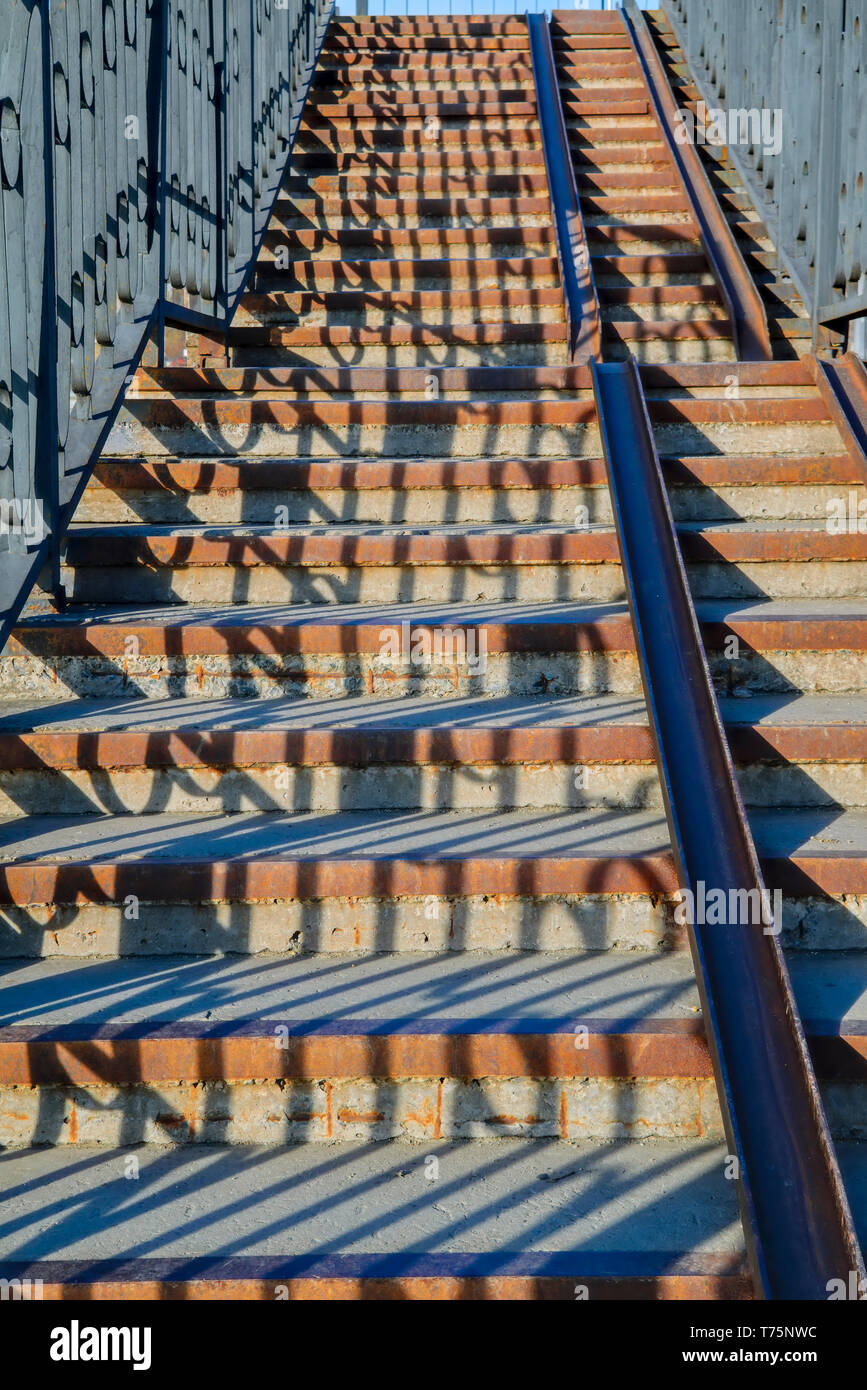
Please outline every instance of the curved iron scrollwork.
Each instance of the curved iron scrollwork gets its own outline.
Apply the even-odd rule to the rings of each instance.
[[[152,334],[160,347],[166,324],[225,333],[245,285],[283,173],[331,6],[325,0],[0,0],[0,612],[4,637],[41,569],[49,563],[48,581],[58,591],[58,544],[119,404],[124,385]]]

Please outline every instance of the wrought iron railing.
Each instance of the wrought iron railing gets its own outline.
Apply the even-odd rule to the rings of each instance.
[[[867,0],[677,0],[663,0],[663,7],[681,45],[707,109],[724,111],[727,134],[734,126],[736,138],[727,142],[728,152],[765,221],[813,321],[814,344],[823,325],[840,329],[867,312],[867,222],[864,185],[867,174]]]
[[[331,9],[330,0],[0,0],[0,644],[40,572],[59,596],[59,543],[116,412],[125,384],[150,339],[162,353],[166,325],[225,333],[247,280],[280,183]]]

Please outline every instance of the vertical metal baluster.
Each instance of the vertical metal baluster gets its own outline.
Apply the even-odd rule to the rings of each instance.
[[[45,330],[44,352],[40,375],[44,377],[44,409],[39,410],[33,494],[37,495],[36,478],[47,473],[48,513],[46,523],[49,533],[48,555],[49,585],[58,608],[65,607],[66,595],[60,580],[61,536],[59,517],[60,465],[57,369],[57,293],[55,255],[54,164],[53,158],[54,142],[53,63],[50,17],[50,0],[42,0],[43,24],[43,146],[45,189],[44,205],[46,253],[44,257],[43,304],[47,309],[42,318]]]
[[[159,271],[156,332],[157,360],[159,366],[165,366],[166,259],[168,234],[167,229],[167,198],[166,175],[168,105],[168,12],[170,0],[161,0],[161,31],[160,52],[161,56],[159,168],[158,172],[159,230]]]

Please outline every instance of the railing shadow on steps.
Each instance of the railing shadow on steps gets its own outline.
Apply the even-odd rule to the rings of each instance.
[[[830,1278],[863,1269],[863,1261],[777,934],[781,927],[764,908],[759,921],[736,913],[726,918],[726,931],[689,916],[690,942],[729,1150],[737,1161],[739,1199],[754,1287],[760,1298],[825,1298]],[[594,353],[589,360],[634,635],[680,887],[690,903],[709,884],[729,903],[740,898],[766,902],[767,896],[715,696],[636,361],[600,362]],[[551,197],[558,225],[568,217],[581,222],[566,143],[553,138],[545,143]],[[543,21],[528,16],[540,117],[562,105]],[[580,339],[580,316],[594,313],[595,296],[571,270],[571,248],[558,241],[572,348]],[[696,211],[701,192],[685,177],[684,190]],[[623,24],[639,53],[631,5]],[[656,93],[653,98],[662,125],[672,114]],[[649,88],[658,79],[644,67]],[[740,290],[732,279],[732,300]]]
[[[72,0],[61,6],[44,0],[3,0],[4,30],[0,52],[0,648],[39,577],[62,605],[59,546],[146,345],[153,340],[162,361],[167,326],[225,336],[253,267],[286,167],[316,62],[333,9],[330,0]]]

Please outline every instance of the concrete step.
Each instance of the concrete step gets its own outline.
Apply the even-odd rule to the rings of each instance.
[[[660,811],[577,809],[560,812],[346,812],[326,814],[169,814],[44,815],[0,820],[1,897],[0,954],[9,958],[285,953],[503,951],[667,951],[685,947],[685,927],[675,919],[677,881],[664,817]],[[815,807],[783,811],[749,811],[768,889],[781,897],[782,941],[797,951],[864,951],[867,946],[867,814]]]
[[[669,497],[676,520],[687,522],[726,522],[740,517],[743,521],[774,523],[781,521],[808,520],[826,529],[830,518],[857,517],[867,494],[860,470],[848,454],[834,453],[816,455],[782,453],[776,456],[708,455],[662,459],[669,487]]]
[[[571,599],[610,601],[625,598],[617,539],[612,529],[587,525],[577,529],[537,525],[500,527],[439,526],[436,530],[355,525],[341,528],[332,522],[321,528],[247,526],[233,529],[125,526],[117,528],[76,526],[67,534],[61,559],[61,579],[73,602],[158,602],[347,603],[438,602],[449,598],[530,602]],[[699,598],[859,598],[867,580],[867,535],[820,531],[808,523],[788,521],[768,530],[764,524],[743,522],[705,526],[682,524],[679,538],[694,595]]]
[[[146,396],[127,398],[105,445],[111,453],[126,456],[259,454],[316,457],[375,455],[450,457],[522,455],[561,456],[567,452],[598,457],[602,449],[592,399],[466,399],[298,401],[267,389],[245,395],[196,393],[163,400]],[[659,452],[669,455],[729,452],[741,454],[840,452],[840,439],[823,403],[816,397],[799,400],[726,399],[650,401],[649,408]],[[565,348],[565,325],[515,325],[510,329],[515,342],[534,337]],[[452,330],[453,337],[495,342],[502,332],[498,325],[476,325]],[[715,331],[718,325],[677,325],[687,331]],[[427,330],[432,344],[417,351],[435,351],[437,330]],[[344,330],[361,341],[365,330]]]
[[[683,221],[627,222],[613,222],[606,216],[604,220],[587,223],[587,239],[592,263],[600,257],[627,255],[645,259],[649,256],[687,254],[694,256],[702,255],[697,229],[693,223]]]
[[[724,1138],[689,953],[451,953],[263,957],[82,962],[57,958],[7,964],[0,979],[0,1139],[6,1149],[42,1144],[251,1143],[506,1137],[606,1140]],[[794,955],[791,966],[798,1004],[836,1138],[864,1139],[863,1070],[867,953]]]
[[[382,33],[378,29],[366,31],[354,29],[351,33],[329,32],[322,49],[322,60],[327,63],[333,55],[335,61],[346,61],[345,53],[353,60],[368,55],[375,57],[383,53],[388,57],[398,52],[427,53],[433,51],[469,54],[473,62],[478,52],[527,50],[529,46],[528,34],[516,23],[513,29],[479,36],[470,30],[462,33],[450,28],[437,31],[420,32]]]
[[[106,446],[112,453],[129,455],[184,454],[275,454],[327,457],[369,455],[446,456],[550,454],[602,452],[592,401],[479,400],[329,401],[298,401],[258,395],[234,400],[231,396],[176,398],[172,400],[130,398],[119,415]],[[519,338],[528,329],[536,340],[549,336],[565,350],[565,327],[561,325],[514,325],[512,331]],[[478,325],[453,332],[471,340],[497,342],[502,334],[499,325]]]
[[[420,64],[416,68],[395,65],[360,69],[351,66],[343,70],[332,64],[320,66],[314,75],[308,101],[316,103],[336,98],[366,102],[371,94],[386,97],[395,104],[414,101],[416,91],[451,91],[456,90],[476,92],[480,89],[479,71],[475,64],[459,63],[453,66]],[[532,65],[519,54],[498,65],[484,63],[485,90],[533,90]]]
[[[188,525],[198,522],[208,525],[387,522],[420,525],[474,523],[613,524],[604,462],[601,458],[445,459],[337,459],[157,457],[122,458],[106,455],[98,464],[75,515],[78,523]],[[663,455],[672,509],[677,522],[809,520],[824,528],[832,516],[859,517],[867,508],[867,487],[850,455]]]
[[[511,226],[396,228],[349,227],[332,231],[328,229],[299,229],[286,233],[278,231],[266,234],[259,262],[260,270],[284,248],[290,259],[296,259],[301,249],[319,257],[342,260],[348,252],[363,248],[371,255],[379,254],[386,256],[403,248],[429,248],[432,255],[446,248],[453,249],[456,255],[466,257],[472,247],[478,255],[525,256],[529,249],[539,252],[549,252],[554,242],[554,227],[541,225]]]
[[[158,395],[182,398],[208,394],[274,397],[287,396],[295,400],[355,401],[439,396],[464,401],[470,395],[486,401],[553,399],[565,393],[584,402],[591,398],[592,376],[586,365],[539,368],[519,366],[471,369],[445,369],[435,375],[436,393],[432,392],[430,376],[424,370],[351,368],[331,369],[204,367],[181,362],[163,367],[139,367],[132,381],[132,395]],[[670,422],[776,424],[780,426],[827,420],[828,412],[805,366],[796,362],[739,363],[735,371],[710,363],[642,368],[641,376],[654,420]],[[550,290],[513,291],[518,301],[536,295],[550,297]],[[438,292],[425,290],[432,299]]]
[[[428,153],[436,157],[444,149],[485,154],[489,151],[536,151],[542,164],[541,136],[537,118],[523,118],[495,122],[493,118],[467,118],[462,122],[426,124],[422,118],[408,118],[406,124],[381,126],[350,121],[332,133],[316,128],[298,129],[292,167],[297,167],[298,156],[321,151],[329,161],[336,155],[365,155],[369,152],[415,153],[418,158]]]
[[[372,259],[350,258],[312,260],[300,259],[289,262],[285,270],[277,271],[273,265],[257,269],[253,286],[259,291],[295,293],[303,289],[320,291],[342,289],[360,291],[381,289],[422,291],[426,289],[459,291],[504,288],[538,289],[559,285],[559,270],[555,256],[497,256],[490,257],[426,257],[417,260],[405,257]]]
[[[439,602],[449,599],[538,601],[583,597],[606,601],[625,597],[614,531],[587,527],[579,531],[534,527],[505,529],[445,527],[434,532],[364,527],[338,531],[331,525],[312,532],[258,527],[231,533],[169,528],[77,528],[67,536],[62,566],[63,582],[73,601],[100,602],[112,597],[132,602],[300,602],[323,603]]]
[[[672,171],[665,165],[648,161],[634,163],[628,168],[614,169],[577,158],[574,163],[579,195],[613,195],[616,190],[629,190],[644,198],[651,198],[654,190],[670,195],[677,193],[676,179]]]
[[[725,1146],[690,1140],[625,1145],[491,1139],[479,1141],[342,1145],[338,1152],[315,1145],[230,1149],[145,1147],[137,1152],[137,1172],[146,1179],[147,1201],[125,1179],[124,1152],[108,1149],[89,1152],[51,1147],[8,1156],[7,1182],[16,1195],[16,1219],[0,1246],[0,1274],[43,1278],[45,1296],[76,1297],[84,1284],[92,1295],[118,1298],[207,1297],[282,1298],[458,1298],[748,1297],[750,1292],[733,1184],[724,1181]],[[843,1159],[859,1218],[863,1212],[864,1164],[857,1146],[843,1146]],[[665,1213],[665,1237],[660,1240],[659,1213]],[[324,1221],[328,1231],[328,1254],[322,1251]]]
[[[500,148],[464,149],[439,149],[429,144],[423,150],[389,150],[361,149],[356,152],[340,151],[323,146],[308,150],[294,149],[283,188],[290,189],[299,178],[363,177],[366,182],[372,182],[381,176],[413,174],[416,190],[420,182],[436,176],[453,178],[486,176],[510,178],[523,172],[546,178],[544,156],[541,147],[511,151]]]
[[[660,808],[654,749],[641,700],[599,696],[592,699],[545,701],[463,699],[380,701],[305,699],[288,707],[270,700],[259,710],[246,701],[209,701],[68,702],[58,705],[0,706],[0,815],[9,818],[42,814],[87,815],[102,811],[143,814],[272,811],[406,810],[569,807]],[[723,700],[723,713],[745,803],[761,807],[867,807],[867,707],[857,697]]]
[[[414,524],[455,521],[560,521],[574,524],[584,516],[589,523],[611,520],[604,463],[600,458],[431,459],[425,458],[314,459],[268,458],[139,458],[102,456],[76,514],[78,522],[150,522],[182,525],[199,520],[216,524],[335,521],[388,521]],[[704,497],[710,460],[688,461],[695,468],[697,496]],[[576,510],[586,504],[586,515]]]
[[[33,611],[20,619],[0,659],[0,699],[145,695],[149,697],[304,694],[341,695],[410,693],[464,695],[637,693],[640,687],[631,625],[624,605],[453,603],[442,605],[415,604],[406,642],[403,637],[408,614],[404,605],[335,605],[327,611],[316,605],[151,606],[71,605],[65,613]],[[863,602],[806,600],[735,602],[704,599],[697,604],[711,669],[721,692],[859,694],[863,684],[863,653],[867,648],[867,609]]]
[[[236,331],[265,324],[322,326],[347,325],[370,327],[423,323],[428,326],[462,325],[481,322],[502,324],[558,321],[564,318],[563,296],[559,287],[496,287],[479,290],[374,290],[343,289],[314,292],[306,290],[268,295],[245,295],[235,316],[232,342],[243,343],[243,336]]]
[[[363,166],[355,171],[313,174],[309,177],[303,174],[290,175],[284,180],[283,191],[288,199],[303,194],[325,199],[345,198],[352,195],[370,199],[379,198],[418,197],[420,171],[401,171],[399,165],[396,171],[367,171]],[[523,172],[519,169],[496,172],[465,172],[462,168],[445,167],[424,172],[424,193],[429,199],[446,198],[542,197],[547,195],[547,178],[543,170]]]
[[[473,199],[463,196],[386,198],[378,195],[352,198],[294,197],[280,202],[271,222],[265,245],[267,249],[280,246],[282,234],[303,229],[321,229],[337,235],[351,228],[435,229],[440,228],[537,226],[551,212],[548,197],[518,197],[500,196]]]
[[[396,109],[408,129],[415,129],[420,119],[423,128],[427,118],[466,122],[482,119],[493,122],[491,129],[497,129],[500,122],[524,121],[537,118],[537,106],[532,90],[504,90],[491,86],[470,92],[414,89],[407,100],[402,102],[391,95],[379,97],[373,93],[353,100],[331,97],[306,103],[300,128],[300,132],[326,130],[330,135],[338,133],[341,127],[350,123],[360,129],[387,127],[393,122]]]
[[[606,325],[603,341],[604,356],[609,360],[627,360],[632,356],[641,364],[719,362],[731,362],[737,359],[730,335],[684,333],[676,326],[666,334],[636,330],[634,325],[626,325],[627,331],[621,333],[619,325]]]

